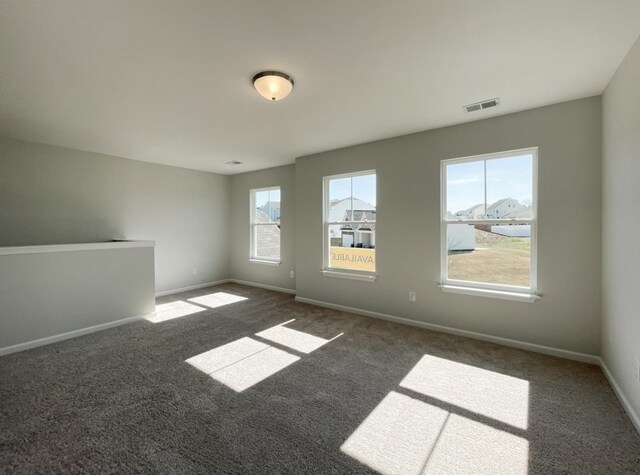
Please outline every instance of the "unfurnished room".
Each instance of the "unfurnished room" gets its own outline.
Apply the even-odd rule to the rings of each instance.
[[[0,474],[60,473],[239,474],[249,473],[508,474],[640,474],[640,0],[0,0]]]

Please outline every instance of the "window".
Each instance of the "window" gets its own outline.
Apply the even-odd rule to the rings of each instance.
[[[362,172],[328,177],[324,177],[324,270],[328,271],[367,276],[364,280],[372,280],[371,276],[375,273],[376,267],[375,255],[376,235],[376,170]]]
[[[274,187],[270,188],[256,189],[251,190],[251,232],[250,255],[252,260],[264,261],[276,263],[280,263],[280,222],[281,196],[280,187]]]
[[[442,211],[441,221],[442,261],[441,265],[443,290],[468,292],[473,289],[484,295],[534,301],[536,289],[536,247],[537,211],[536,207],[537,169],[537,148],[458,159],[443,160],[441,169]]]

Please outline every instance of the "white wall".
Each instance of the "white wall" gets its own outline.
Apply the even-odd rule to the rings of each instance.
[[[385,140],[297,159],[294,165],[227,177],[60,148],[5,139],[0,139],[0,245],[82,242],[119,238],[156,240],[156,280],[158,291],[229,278],[296,290],[299,296],[441,325],[590,354],[600,353],[601,235],[593,230],[601,228],[601,106],[599,96],[499,117]],[[539,236],[538,287],[543,299],[531,304],[444,293],[437,286],[440,275],[440,169],[442,159],[531,147],[539,146]],[[371,169],[378,170],[377,245],[378,280],[372,283],[322,277],[322,176]],[[273,267],[249,263],[249,189],[278,185],[282,187],[282,265]],[[410,304],[407,292],[416,290],[418,301]],[[289,277],[290,270],[296,270],[296,280]],[[194,266],[200,267],[197,275],[191,274]]]
[[[155,308],[153,247],[127,247],[129,243],[117,243],[109,249],[47,252],[7,255],[0,254],[0,349],[62,334],[85,329],[93,326],[107,324],[153,312]]]
[[[607,87],[603,95],[603,209],[602,236],[603,240],[602,305],[602,357],[636,413],[640,416],[640,383],[636,358],[640,358],[640,248],[635,243],[635,238],[640,235],[640,222],[638,218],[640,209],[640,38],[632,48]]]
[[[600,346],[601,196],[601,105],[599,96],[503,116],[298,158],[296,162],[296,283],[298,296],[460,329],[595,355],[599,354]],[[539,146],[539,234],[538,287],[542,298],[533,304],[444,293],[437,287],[440,275],[440,160]],[[378,279],[374,283],[324,277],[320,272],[322,265],[322,176],[377,169],[377,261]],[[417,291],[417,303],[408,302],[408,291]]]
[[[0,246],[51,244],[104,241],[114,239],[155,240],[156,291],[164,291],[229,278],[229,244],[228,233],[230,178],[221,175],[141,162],[110,156],[4,138],[0,138]]]
[[[230,221],[231,243],[231,265],[230,274],[231,278],[292,290],[296,289],[296,279],[290,277],[290,272],[295,269],[295,215],[295,169],[292,165],[231,176],[231,201],[233,208]],[[258,263],[249,262],[250,250],[250,189],[270,187],[281,186],[281,264],[277,266],[270,266]]]

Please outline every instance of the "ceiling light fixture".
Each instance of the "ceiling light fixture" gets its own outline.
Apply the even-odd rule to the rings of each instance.
[[[288,96],[292,90],[294,85],[294,81],[292,77],[284,73],[276,71],[264,71],[257,74],[253,77],[253,84],[258,93],[266,99],[272,101],[280,100]]]
[[[234,165],[234,166],[242,164],[244,162],[233,160],[231,161],[225,162],[225,164],[230,165]]]

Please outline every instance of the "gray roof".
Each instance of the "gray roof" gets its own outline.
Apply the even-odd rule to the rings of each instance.
[[[502,204],[506,202],[515,202],[519,204],[520,204],[518,200],[511,198],[503,198],[505,199],[501,199],[489,205],[488,210],[494,209],[498,207]]]

